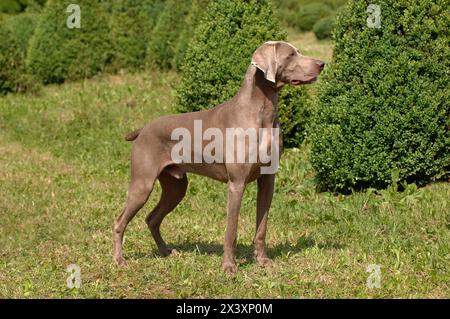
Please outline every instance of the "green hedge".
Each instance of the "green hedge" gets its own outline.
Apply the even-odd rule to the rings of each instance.
[[[323,74],[318,96],[318,110],[311,130],[312,150],[311,159],[321,185],[327,189],[348,191],[368,187],[382,188],[394,181],[404,181],[422,184],[449,174],[450,162],[450,55],[449,36],[450,14],[445,0],[418,0],[413,2],[406,0],[380,0],[376,2],[381,8],[381,28],[368,28],[366,20],[368,16],[366,10],[371,1],[353,0],[337,18],[335,33],[336,44],[332,63]]]
[[[281,127],[283,134],[283,146],[287,148],[298,147],[302,143],[306,136],[306,129],[312,115],[312,105],[306,89],[301,87],[292,87],[288,86],[283,88],[279,94],[278,113]]]
[[[181,84],[177,91],[178,101],[177,107],[180,112],[189,112],[213,107],[229,99],[237,93],[251,60],[252,53],[263,43],[268,40],[282,40],[286,38],[286,34],[282,32],[270,1],[259,1],[221,0],[219,1],[211,1],[206,11],[204,19],[197,29],[193,38],[189,45],[186,56]],[[305,118],[298,118],[299,114],[306,113],[303,109],[307,103],[304,88],[298,87],[283,88],[279,101],[280,120],[286,147],[299,145],[303,137]]]
[[[37,88],[36,81],[31,75],[27,74],[25,66],[25,61],[28,43],[34,31],[38,17],[31,14],[21,14],[15,16],[0,18],[0,37],[3,41],[0,41],[0,94],[11,92],[23,92]]]
[[[66,0],[49,0],[46,4],[39,23],[31,40],[27,58],[27,65],[30,72],[34,74],[44,83],[59,83],[64,81],[90,77],[103,70],[105,66],[111,60],[111,39],[107,13],[100,0],[79,0],[75,2],[81,7],[81,28],[69,29],[66,23],[70,13],[66,12],[67,7],[74,1]]]
[[[316,22],[313,28],[313,31],[317,39],[322,40],[322,39],[331,38],[333,29],[334,29],[335,17],[336,16],[332,15],[321,19]]]
[[[175,67],[175,58],[177,41],[184,27],[184,22],[189,12],[192,1],[188,0],[178,1],[180,0],[167,0],[164,8],[159,17],[155,27],[152,31],[148,46],[147,62],[150,67],[155,67],[163,70],[170,69]]]
[[[122,69],[136,70],[145,66],[145,61],[147,46],[151,38],[151,33],[160,13],[164,7],[164,0],[123,0],[110,2],[108,10],[110,14],[110,24],[112,40],[112,59],[110,67],[110,71],[116,71]]]
[[[12,0],[2,0],[0,3],[0,12],[7,13],[11,14],[20,12],[24,10],[26,6],[23,2],[24,1]]]
[[[311,31],[315,23],[322,18],[329,16],[332,12],[331,8],[327,5],[322,3],[311,3],[300,8],[296,16],[296,20],[295,27],[300,31]]]
[[[345,4],[348,0],[275,0],[276,5],[279,9],[279,18],[283,21],[285,25],[292,27],[297,27],[299,11],[303,10],[304,7],[313,4],[313,6],[319,4],[320,6],[324,5],[334,11]],[[312,27],[320,18],[315,17],[315,19],[309,27],[310,31]]]
[[[39,10],[45,4],[46,0],[1,0],[0,3],[0,13],[16,14],[17,13],[25,11],[27,12]]]
[[[185,56],[188,45],[195,31],[195,29],[198,25],[205,12],[205,10],[208,4],[209,0],[193,0],[189,13],[186,18],[184,22],[184,26],[182,30],[178,39],[175,51],[175,63],[177,70],[181,70],[182,65],[184,61]]]

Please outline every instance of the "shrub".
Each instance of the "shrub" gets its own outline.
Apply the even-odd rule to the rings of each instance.
[[[152,32],[148,47],[148,64],[152,67],[156,67],[164,70],[175,67],[175,60],[174,62],[176,42],[179,38],[180,34],[184,27],[184,21],[189,12],[192,1],[190,0],[179,1],[175,0],[167,0],[164,9],[159,17],[156,25]]]
[[[151,38],[151,33],[152,29],[156,23],[159,13],[163,10],[164,4],[163,0],[124,0],[122,1],[113,1],[108,11],[110,12],[110,23],[113,47],[113,53],[111,65],[111,71],[116,71],[120,69],[128,69],[135,70],[145,66],[145,61],[147,45]]]
[[[35,74],[43,83],[59,83],[65,80],[73,80],[92,76],[104,69],[105,65],[109,62],[111,54],[110,48],[111,46],[107,15],[101,0],[80,0],[76,2],[81,7],[81,28],[68,29],[66,22],[70,14],[65,11],[72,1],[66,0],[48,0],[42,13],[42,17],[30,42],[30,46],[27,58],[27,65],[31,73]]]
[[[0,12],[2,12],[11,14],[20,12],[24,10],[25,6],[21,1],[15,0],[2,0],[2,2],[0,2]]]
[[[297,0],[276,0],[275,3],[276,4],[278,8],[277,12],[280,20],[281,21],[286,25],[291,27],[295,27],[296,23],[296,16],[299,9],[301,5],[301,2]]]
[[[38,13],[42,12],[46,2],[46,0],[22,0],[24,1],[26,5],[25,12],[30,13]]]
[[[184,27],[180,34],[176,47],[175,52],[175,65],[177,70],[181,70],[188,44],[191,39],[195,29],[203,16],[209,0],[193,0],[193,2],[188,15],[187,16],[184,23]]]
[[[346,4],[349,0],[322,0],[323,3],[327,5],[334,10],[338,9]]]
[[[449,33],[450,15],[444,0],[427,1],[381,0],[377,2],[381,7],[381,28],[368,28],[366,20],[368,16],[366,12],[369,1],[355,0],[337,17],[335,33],[336,45],[332,63],[323,75],[318,96],[318,111],[311,129],[312,151],[311,158],[319,182],[324,188],[345,191],[367,187],[384,187],[395,180],[422,184],[449,174],[450,168],[450,89],[450,60]]]
[[[306,128],[309,123],[312,113],[312,106],[307,92],[304,88],[294,87],[284,87],[279,94],[278,113],[281,127],[283,134],[283,146],[287,148],[296,147],[300,146],[306,135]]]
[[[310,31],[313,27],[316,22],[321,19],[331,14],[332,11],[328,5],[321,3],[312,3],[301,7],[296,17],[296,22],[295,26],[298,30],[303,31]]]
[[[2,40],[0,43],[0,94],[11,92],[23,92],[31,89],[32,90],[36,88],[35,81],[26,71],[25,66],[25,59],[29,40],[33,33],[36,24],[37,16],[30,14],[22,14],[6,18],[0,19],[0,37]]]
[[[279,16],[282,21],[286,25],[292,27],[296,27],[297,23],[297,18],[298,12],[303,6],[319,2],[316,0],[276,0],[275,2],[278,8]],[[334,11],[343,5],[348,1],[346,0],[320,0],[320,3],[324,4],[330,8]]]
[[[313,31],[317,39],[322,40],[322,39],[331,38],[333,29],[334,29],[335,16],[333,15],[323,18],[316,22],[313,28]]]
[[[46,0],[2,0],[0,3],[0,13],[16,14],[17,13],[25,11],[28,12],[35,10],[42,7],[44,4]]]
[[[185,63],[182,69],[183,73],[181,84],[177,91],[178,99],[177,109],[181,112],[187,112],[210,108],[227,100],[236,94],[240,86],[250,62],[252,53],[263,43],[268,40],[283,40],[287,36],[281,30],[278,22],[274,15],[271,1],[258,1],[222,0],[210,2],[204,17],[188,47]],[[279,108],[280,120],[286,147],[295,146],[300,143],[303,135],[303,124],[306,119],[300,119],[295,116],[305,113],[302,109],[305,105],[306,95],[303,88],[284,88],[280,96]]]

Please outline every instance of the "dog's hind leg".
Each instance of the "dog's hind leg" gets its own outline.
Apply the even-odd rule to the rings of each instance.
[[[132,174],[132,177],[125,206],[120,215],[116,220],[113,227],[113,238],[114,248],[113,259],[117,264],[122,265],[127,264],[123,257],[122,250],[123,238],[124,232],[128,224],[136,214],[144,205],[153,189],[154,183],[157,177],[157,171],[151,169],[151,165],[143,166],[145,165],[138,165],[134,167],[132,162],[132,169],[139,170],[139,174]]]
[[[180,178],[175,177],[166,170],[165,168],[158,177],[161,185],[162,191],[160,200],[156,206],[146,218],[146,222],[157,245],[159,252],[164,256],[168,256],[172,254],[176,254],[176,251],[168,248],[160,233],[160,226],[165,216],[171,212],[180,202],[184,198],[188,183],[186,173],[178,177]]]

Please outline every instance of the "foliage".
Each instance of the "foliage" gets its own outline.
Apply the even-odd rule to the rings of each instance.
[[[24,3],[22,1],[12,0],[2,0],[0,3],[0,12],[12,14],[10,13],[17,13],[22,11],[25,7]]]
[[[351,2],[337,19],[335,33],[336,45],[332,63],[323,75],[318,97],[318,110],[311,133],[312,146],[312,163],[317,171],[317,177],[323,187],[335,190],[348,190],[366,187],[384,187],[394,180],[412,182],[420,184],[448,175],[450,168],[450,57],[449,34],[450,16],[445,0],[424,1],[390,0],[379,1],[382,13],[381,28],[369,28],[366,21],[368,15],[366,11],[370,1],[357,0]]]
[[[313,31],[317,39],[322,40],[322,39],[331,38],[333,29],[335,21],[335,17],[336,16],[332,15],[321,19],[316,22],[313,28]]]
[[[110,22],[111,33],[113,41],[113,55],[110,68],[113,70],[126,69],[136,70],[143,67],[145,63],[147,44],[151,39],[151,32],[157,20],[160,13],[164,7],[164,0],[124,0],[122,1],[115,1],[110,4],[109,12],[111,17]]]
[[[195,30],[202,18],[206,8],[210,0],[193,0],[189,13],[186,18],[184,23],[184,27],[179,36],[176,47],[175,62],[177,70],[181,70],[181,69],[189,42],[194,34]]]
[[[306,135],[306,129],[312,115],[312,106],[308,92],[306,89],[297,87],[285,87],[280,91],[279,96],[278,112],[281,128],[283,135],[283,146],[287,148],[296,147],[300,146]]]
[[[108,17],[101,0],[82,0],[76,1],[81,10],[81,28],[68,28],[67,21],[73,12],[66,11],[72,1],[66,0],[49,0],[46,4],[39,23],[31,40],[27,58],[27,65],[30,72],[35,75],[44,83],[58,83],[68,80],[74,80],[92,76],[102,71],[111,58],[111,38],[108,25]]]
[[[27,74],[25,67],[25,59],[29,40],[31,37],[35,28],[38,16],[30,14],[21,14],[16,16],[0,18],[0,37],[2,40],[0,43],[0,94],[11,92],[23,92],[29,90],[33,90],[37,88],[35,81],[31,75]]]
[[[46,0],[2,0],[0,3],[0,13],[16,14],[20,12],[32,10],[34,10],[41,7],[45,4]]]
[[[175,67],[175,50],[180,34],[184,27],[184,22],[190,10],[192,1],[188,0],[181,1],[175,0],[167,0],[164,9],[161,13],[151,35],[148,45],[147,61],[149,66],[158,68],[164,70],[170,69]]]
[[[348,0],[276,0],[275,3],[278,9],[278,13],[280,18],[284,25],[291,27],[296,27],[298,21],[297,17],[300,10],[304,7],[311,4],[315,4],[319,3],[328,7],[334,12],[345,4]],[[318,22],[317,20],[312,23]]]
[[[319,20],[330,15],[332,11],[328,5],[321,3],[311,3],[300,8],[300,9],[296,17],[296,22],[295,27],[300,31],[308,31],[312,30],[315,23]]]

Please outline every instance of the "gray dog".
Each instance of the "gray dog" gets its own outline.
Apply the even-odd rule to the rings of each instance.
[[[113,228],[114,251],[113,258],[116,263],[122,265],[126,264],[122,251],[123,236],[126,226],[147,201],[157,178],[163,188],[160,201],[148,216],[146,222],[161,254],[165,256],[174,255],[176,251],[168,248],[160,233],[160,226],[165,216],[173,210],[185,196],[188,183],[186,172],[203,175],[228,184],[227,223],[224,246],[223,270],[228,273],[235,273],[237,269],[235,257],[238,218],[242,198],[246,185],[257,179],[257,200],[256,233],[254,239],[256,262],[262,266],[268,267],[273,263],[266,253],[265,240],[268,215],[273,195],[275,174],[261,174],[261,168],[267,164],[261,161],[240,163],[227,160],[223,162],[197,161],[195,163],[175,161],[172,155],[173,148],[178,141],[174,140],[172,134],[175,130],[181,128],[194,134],[194,123],[201,121],[203,131],[212,128],[225,134],[227,128],[257,129],[255,130],[279,128],[277,109],[278,92],[285,84],[294,85],[313,83],[324,68],[324,62],[301,55],[297,49],[289,43],[278,41],[271,41],[265,43],[254,52],[251,64],[248,68],[242,85],[237,95],[228,101],[209,110],[163,117],[156,119],[144,127],[128,134],[126,140],[133,141],[131,159],[131,181],[124,209],[115,222]],[[263,139],[258,139],[256,148],[264,147],[274,150],[270,143],[274,142],[273,134]],[[190,155],[194,157],[199,156],[197,148],[193,147]],[[245,158],[249,157],[248,153],[251,148],[247,142]],[[227,142],[222,147],[227,155]],[[281,137],[276,142],[282,143]]]

